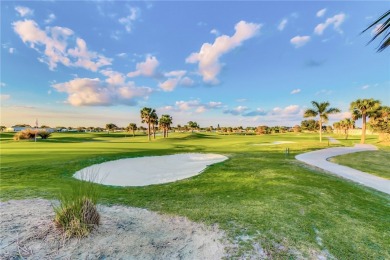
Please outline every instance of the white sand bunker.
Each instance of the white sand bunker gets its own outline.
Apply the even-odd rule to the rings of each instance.
[[[288,144],[295,143],[297,142],[287,141],[274,141],[276,142],[268,143],[255,144],[253,145],[268,146],[273,145]]]
[[[224,161],[229,158],[225,156],[216,154],[184,153],[186,154],[179,154],[163,156],[140,157],[116,160],[90,166],[78,171],[74,175],[75,179],[88,180],[97,183],[116,186],[142,186],[172,182],[194,176],[199,174],[209,165]]]
[[[225,249],[231,248],[224,233],[215,226],[211,227],[192,222],[185,218],[158,214],[144,209],[120,206],[105,207],[100,205],[98,209],[101,216],[101,225],[86,238],[80,240],[76,239],[64,240],[61,234],[55,229],[53,224],[54,214],[50,201],[37,199],[35,200],[27,200],[0,202],[0,259],[220,259],[226,256]]]

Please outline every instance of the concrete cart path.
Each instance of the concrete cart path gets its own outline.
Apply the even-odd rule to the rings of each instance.
[[[357,152],[364,151],[370,151],[377,150],[376,146],[364,144],[358,144],[353,147],[339,147],[324,149],[320,150],[297,155],[295,158],[298,160],[308,164],[322,169],[342,177],[383,192],[389,194],[390,194],[390,180],[375,176],[367,173],[334,163],[327,161],[328,158],[340,155]]]

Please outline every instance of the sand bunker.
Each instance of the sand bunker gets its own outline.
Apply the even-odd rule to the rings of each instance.
[[[295,143],[297,142],[287,141],[277,141],[270,143],[255,144],[253,145],[268,146],[273,145],[288,144]]]
[[[216,154],[184,153],[186,154],[179,154],[163,156],[140,157],[116,160],[90,166],[79,171],[74,174],[75,179],[88,180],[97,183],[116,186],[142,186],[172,182],[194,176],[199,174],[209,165],[224,161],[229,158],[225,156]]]
[[[192,222],[185,218],[158,214],[144,209],[120,206],[109,207],[100,205],[98,209],[101,215],[101,225],[88,237],[80,240],[76,239],[64,240],[53,226],[54,213],[50,201],[39,199],[27,200],[0,202],[0,259],[222,259],[225,255],[225,248],[229,249],[230,245],[227,241],[224,233],[216,227],[206,227],[205,225]]]

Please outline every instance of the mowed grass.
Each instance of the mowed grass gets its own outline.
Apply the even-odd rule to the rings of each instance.
[[[1,134],[1,164],[0,195],[2,200],[38,197],[53,199],[59,191],[71,191],[71,186],[79,181],[72,178],[74,172],[89,165],[122,158],[155,155],[162,155],[187,152],[216,153],[227,155],[229,160],[212,166],[197,176],[174,183],[141,187],[114,187],[97,185],[101,199],[101,203],[130,205],[170,214],[185,216],[192,220],[209,224],[218,224],[227,234],[231,241],[239,244],[238,250],[232,257],[253,253],[257,245],[261,246],[269,257],[274,259],[317,258],[321,255],[341,259],[390,259],[390,196],[382,193],[322,172],[296,161],[293,156],[300,153],[328,147],[327,142],[319,143],[317,134],[283,134],[259,136],[224,136],[212,134],[173,134],[167,139],[158,138],[149,143],[146,136],[134,136],[122,134],[58,133],[48,140],[35,142],[28,141],[14,142],[10,134]],[[275,141],[290,141],[296,143],[264,146],[255,144],[271,143]],[[369,142],[375,143],[376,137],[369,137]],[[286,147],[290,149],[290,154],[285,154]],[[389,167],[388,160],[381,162]]]
[[[381,150],[375,151],[360,152],[356,153],[343,155],[331,158],[331,161],[336,163],[354,168],[386,179],[390,179],[390,169],[389,165],[390,155],[390,148],[382,148]]]

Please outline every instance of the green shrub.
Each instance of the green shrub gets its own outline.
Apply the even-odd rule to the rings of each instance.
[[[40,131],[37,133],[42,139],[46,139],[51,136],[51,133],[45,130],[41,130],[43,131]]]
[[[88,181],[79,181],[76,185],[72,185],[72,191],[67,193],[59,195],[60,206],[54,206],[55,216],[54,222],[57,228],[59,228],[64,234],[66,238],[75,237],[79,238],[86,237],[95,228],[100,224],[100,216],[97,210],[96,204],[97,202],[97,196],[96,185]]]
[[[15,140],[21,140],[30,139],[34,139],[37,132],[35,131],[37,130],[30,129],[26,129],[16,133],[13,138]]]

